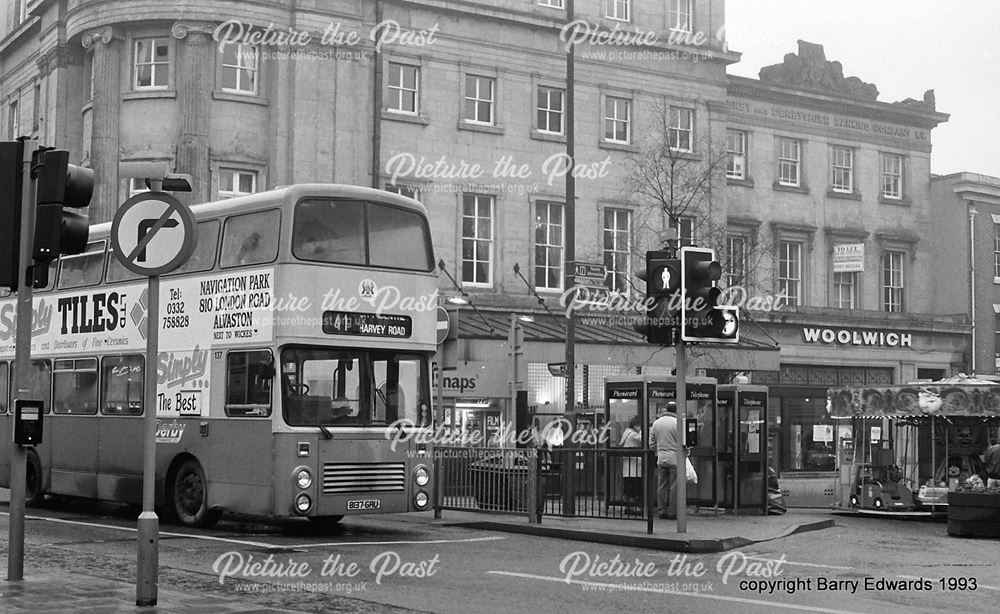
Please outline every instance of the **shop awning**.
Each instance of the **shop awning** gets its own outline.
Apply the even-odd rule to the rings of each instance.
[[[575,319],[575,341],[582,344],[635,345],[648,346],[647,340],[629,325],[604,316],[581,313]],[[459,321],[459,337],[467,339],[507,339],[510,327],[511,311],[496,311],[479,309],[478,312],[463,309]],[[563,313],[542,314],[532,313],[532,321],[520,321],[527,342],[552,342],[565,343],[567,319]],[[779,349],[774,343],[756,340],[741,330],[741,341],[737,344],[717,345],[732,350],[748,350],[770,352],[774,354],[773,369],[777,370],[777,354]]]

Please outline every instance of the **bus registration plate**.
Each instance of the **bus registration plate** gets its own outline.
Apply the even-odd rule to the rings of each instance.
[[[366,499],[364,500],[349,500],[347,503],[347,510],[368,510],[379,509],[381,502],[377,499]]]

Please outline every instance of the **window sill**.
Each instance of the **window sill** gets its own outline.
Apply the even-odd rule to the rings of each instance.
[[[878,200],[879,204],[884,204],[891,205],[908,207],[912,205],[911,201],[907,198],[887,198],[881,195]]]
[[[640,148],[638,146],[628,143],[603,140],[603,138],[599,143],[599,147],[602,149],[606,149],[626,152],[636,154],[640,152]]]
[[[741,178],[727,177],[726,180],[727,185],[739,186],[743,187],[752,188],[755,184],[753,179],[748,177],[746,178]]]
[[[529,137],[535,140],[562,143],[566,143],[566,138],[565,134],[558,134],[542,132],[537,130],[532,130]]]
[[[505,132],[504,128],[494,125],[472,123],[463,120],[459,120],[457,127],[460,130],[465,130],[490,134],[503,135]]]
[[[254,104],[264,106],[268,106],[268,100],[258,95],[252,94],[242,94],[220,90],[214,90],[212,93],[212,99],[218,100]]]
[[[385,110],[383,110],[380,117],[384,120],[421,125],[428,125],[429,121],[424,117],[420,115],[415,115],[407,114]]]
[[[860,193],[855,191],[853,192],[843,192],[830,189],[827,192],[827,197],[841,199],[853,200],[860,201],[862,198]]]
[[[700,161],[701,157],[693,151],[676,149],[671,148],[669,151],[664,153],[664,156],[669,159],[670,157],[680,160],[684,160],[696,162]]]
[[[176,99],[176,90],[141,90],[139,91],[130,91],[122,94],[122,101],[131,100],[156,99]]]
[[[772,185],[774,191],[791,192],[791,193],[808,194],[810,193],[808,186],[804,185],[795,186],[782,184],[776,181]]]

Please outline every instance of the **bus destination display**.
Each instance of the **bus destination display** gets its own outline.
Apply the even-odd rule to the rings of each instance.
[[[323,315],[322,327],[324,334],[334,334],[373,337],[410,338],[412,334],[412,317],[403,315],[382,314],[335,311],[326,311]]]

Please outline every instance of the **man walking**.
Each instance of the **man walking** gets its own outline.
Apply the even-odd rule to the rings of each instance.
[[[656,450],[657,460],[657,495],[659,519],[676,519],[677,457],[677,435],[676,402],[670,400],[650,428],[649,446]]]

